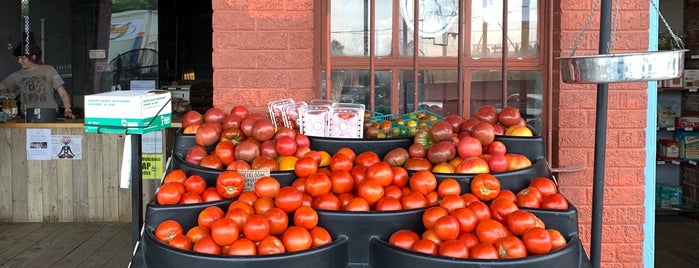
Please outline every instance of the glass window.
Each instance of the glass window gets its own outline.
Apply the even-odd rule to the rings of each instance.
[[[504,43],[502,33],[504,29],[503,24],[503,5],[502,1],[487,0],[472,2],[471,33],[471,51],[473,58],[492,57],[500,57],[505,44],[508,46],[508,52],[509,56],[514,57],[537,56],[538,52],[538,47],[539,41],[537,36],[538,20],[538,10],[537,1],[529,0],[516,0],[508,1],[508,19],[506,44]]]
[[[369,2],[361,0],[343,0],[341,1],[333,1],[331,7],[331,42],[332,48],[331,52],[333,56],[369,56],[370,24],[371,23]],[[378,56],[387,56],[391,54],[392,36],[392,6],[390,1],[379,1],[375,10],[376,17],[375,34],[374,33],[376,54]]]
[[[331,84],[330,99],[338,102],[363,104],[367,107],[371,107],[372,96],[371,92],[369,71],[365,70],[336,70],[331,72]],[[391,87],[392,73],[389,71],[376,71],[374,79],[375,83],[375,88],[373,96],[374,104],[374,111],[382,113],[391,113]],[[323,70],[323,76],[321,92],[321,96],[326,96],[326,88],[325,73]]]

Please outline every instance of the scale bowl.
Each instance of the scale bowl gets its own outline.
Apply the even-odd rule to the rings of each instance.
[[[675,79],[683,75],[684,63],[684,55],[687,50],[672,50],[668,51],[654,51],[631,53],[563,57],[559,58],[561,65],[561,76],[564,83],[581,84],[599,84],[608,83],[631,82],[651,81]]]

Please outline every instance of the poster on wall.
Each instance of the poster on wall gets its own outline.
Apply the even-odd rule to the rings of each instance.
[[[51,150],[50,146],[51,140],[51,129],[26,129],[26,144],[27,160],[51,160]]]
[[[78,160],[82,159],[82,135],[53,135],[51,140],[52,154],[52,159],[71,159]]]

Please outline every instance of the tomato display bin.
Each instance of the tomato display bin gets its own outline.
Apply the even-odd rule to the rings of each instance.
[[[310,148],[314,150],[323,150],[327,152],[331,155],[335,154],[337,150],[343,147],[349,147],[357,154],[368,151],[373,151],[381,158],[390,151],[398,147],[408,149],[413,143],[414,138],[412,137],[389,138],[381,139],[350,139],[342,138],[320,137],[309,136],[310,144]]]
[[[181,218],[185,215],[191,214],[196,216],[201,211],[207,207],[212,206],[217,206],[226,212],[234,199],[222,199],[222,200],[192,204],[162,205],[156,204],[154,200],[153,200],[146,205],[144,221],[144,225],[146,229],[150,228],[154,230],[161,222],[170,219],[177,219]]]
[[[188,151],[192,146],[197,145],[195,139],[195,134],[187,134],[181,133],[181,129],[174,133],[173,155],[177,154],[182,156],[182,157],[186,156]],[[208,152],[214,151],[215,145],[206,146]]]
[[[337,239],[345,236],[348,240],[348,263],[346,267],[367,267],[370,258],[369,253],[369,245],[372,238],[376,238],[387,240],[391,234],[400,229],[417,229],[424,228],[422,224],[422,215],[426,208],[405,210],[378,212],[380,211],[360,212],[318,210],[319,218],[319,225],[327,229],[331,236]]]
[[[495,138],[496,141],[500,141],[504,143],[506,147],[507,153],[511,153],[520,154],[524,155],[531,160],[534,161],[545,158],[546,156],[546,144],[542,136],[523,137],[513,136],[506,136],[496,135]]]

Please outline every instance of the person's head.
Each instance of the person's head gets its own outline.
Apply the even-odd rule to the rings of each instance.
[[[23,69],[28,68],[34,65],[38,64],[42,64],[41,60],[42,52],[41,48],[34,42],[33,38],[33,34],[30,33],[29,43],[27,45],[26,39],[21,42],[15,47],[13,51],[13,55],[18,58],[18,62],[22,67]]]

